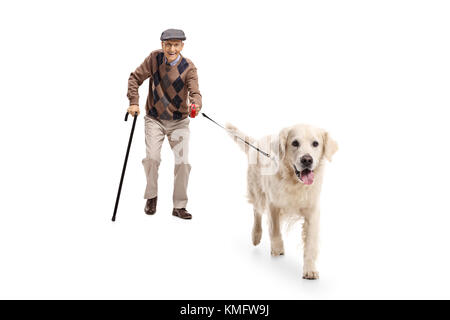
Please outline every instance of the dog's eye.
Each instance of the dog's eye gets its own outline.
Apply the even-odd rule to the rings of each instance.
[[[297,147],[299,147],[300,144],[299,143],[297,140],[295,140],[292,142],[292,146]]]
[[[316,147],[320,144],[316,141],[314,141],[312,144],[313,147]]]

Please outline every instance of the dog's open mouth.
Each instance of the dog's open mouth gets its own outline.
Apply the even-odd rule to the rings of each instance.
[[[296,166],[294,165],[295,174],[299,179],[301,181],[305,184],[307,185],[311,185],[314,181],[314,173],[312,170],[308,169],[304,169],[301,171],[297,170]]]

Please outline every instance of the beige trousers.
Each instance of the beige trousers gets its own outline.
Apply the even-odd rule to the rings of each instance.
[[[186,208],[188,200],[187,193],[188,180],[191,168],[188,160],[189,144],[189,118],[174,121],[164,120],[158,120],[146,115],[145,118],[145,131],[146,157],[142,161],[147,180],[147,184],[144,196],[145,199],[150,199],[156,197],[158,192],[157,179],[158,181],[158,171],[161,160],[160,153],[165,136],[167,135],[170,146],[174,154],[175,160],[173,197],[173,204],[174,208]]]

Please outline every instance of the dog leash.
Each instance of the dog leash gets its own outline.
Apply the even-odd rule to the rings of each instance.
[[[247,141],[246,141],[232,132],[215,121],[209,117],[204,113],[202,113],[202,115],[220,127],[225,130],[230,134],[235,137],[239,139],[248,145],[253,148],[267,157],[271,159],[273,159],[269,154],[261,150],[257,147],[251,144]]]

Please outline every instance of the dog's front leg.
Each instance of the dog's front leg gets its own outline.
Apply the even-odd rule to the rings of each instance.
[[[305,218],[303,226],[302,236],[304,245],[303,277],[305,279],[319,279],[319,273],[316,268],[316,261],[318,254],[319,223],[320,213],[318,209],[313,209],[305,215]]]
[[[284,255],[284,247],[280,229],[280,209],[272,206],[270,206],[269,211],[269,230],[271,242],[271,253],[273,256]]]

